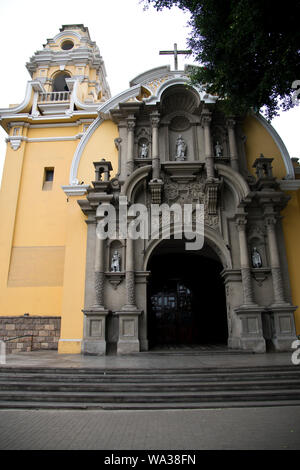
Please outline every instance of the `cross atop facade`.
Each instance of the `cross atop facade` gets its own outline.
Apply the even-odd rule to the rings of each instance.
[[[162,55],[174,55],[174,64],[175,70],[178,70],[178,57],[176,57],[180,54],[183,54],[188,55],[192,54],[192,51],[190,50],[179,50],[177,49],[177,45],[175,42],[174,46],[174,50],[168,51],[159,51],[159,54]]]

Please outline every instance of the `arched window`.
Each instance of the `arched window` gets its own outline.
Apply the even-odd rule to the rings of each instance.
[[[70,76],[69,74],[65,72],[60,72],[62,73],[58,73],[55,77],[53,83],[52,91],[55,92],[65,91],[69,91],[66,81],[66,78],[69,78]]]

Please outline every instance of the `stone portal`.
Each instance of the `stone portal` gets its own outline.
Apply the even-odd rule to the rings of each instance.
[[[221,276],[222,266],[212,251],[207,248],[201,250],[201,254],[196,252],[185,252],[183,244],[173,240],[163,242],[155,251],[149,262],[149,271],[151,272],[148,289],[148,327],[149,347],[175,345],[179,346],[214,345],[227,345],[228,337],[225,290],[224,282]]]

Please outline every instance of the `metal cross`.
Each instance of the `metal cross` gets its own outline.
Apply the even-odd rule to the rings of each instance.
[[[188,55],[192,54],[192,51],[190,50],[179,50],[177,49],[177,45],[175,42],[174,46],[174,50],[168,51],[159,51],[159,54],[162,55],[174,55],[174,64],[175,70],[178,70],[178,57],[176,57],[180,54],[183,54]]]

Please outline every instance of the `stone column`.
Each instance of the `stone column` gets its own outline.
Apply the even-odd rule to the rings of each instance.
[[[100,355],[106,354],[106,318],[109,312],[104,305],[104,287],[105,283],[104,252],[105,247],[104,244],[104,240],[97,235],[97,228],[95,231],[95,247],[94,284],[96,296],[96,304],[89,308],[83,310],[85,315],[84,328],[84,335],[82,352],[85,354]]]
[[[273,216],[267,216],[265,220],[265,225],[266,225],[268,241],[270,257],[270,262],[272,277],[274,297],[274,304],[285,304],[283,284],[280,265],[280,261],[278,248],[275,229],[276,221],[276,217],[272,215]]]
[[[131,114],[127,119],[127,176],[128,176],[133,172],[134,168],[134,135],[135,121],[135,117]]]
[[[285,301],[283,281],[281,270],[279,252],[276,234],[276,218],[275,214],[267,214],[265,218],[265,223],[267,231],[270,259],[274,297],[274,302],[267,309],[271,318],[272,332],[271,342],[276,351],[291,351],[291,345],[296,338],[296,334],[294,316],[294,311],[298,308]]]
[[[159,125],[159,114],[158,112],[154,112],[151,116],[152,134],[152,179],[159,179],[160,177],[160,168],[159,147],[158,127]]]
[[[206,113],[202,115],[202,122],[204,129],[204,136],[205,154],[205,158],[207,175],[207,179],[214,179],[214,160],[212,152],[211,137],[210,122],[211,124],[211,117],[210,113]]]
[[[120,311],[114,313],[119,317],[119,337],[117,345],[117,354],[126,354],[140,351],[139,330],[139,317],[142,312],[136,307],[135,284],[135,276],[134,253],[134,241],[128,232],[126,243],[126,271],[125,275],[126,283],[126,303]],[[131,218],[128,215],[129,223]]]
[[[130,236],[127,238],[126,249],[126,283],[127,299],[127,303],[126,308],[131,309],[136,309],[135,286],[134,260],[134,240]]]
[[[240,338],[239,340],[241,349],[243,349],[261,353],[266,351],[266,344],[263,336],[262,321],[261,313],[263,308],[254,303],[253,296],[253,290],[247,240],[246,231],[246,223],[247,221],[245,215],[241,215],[237,217],[236,222],[239,238],[241,271],[243,295],[243,304],[239,307],[235,309],[235,313],[240,317],[241,325]]]
[[[99,238],[96,233],[95,252],[95,280],[96,302],[96,308],[104,308],[104,283],[105,279],[104,270],[104,239]]]
[[[235,124],[236,124],[235,120],[231,118],[227,120],[227,125],[229,142],[230,160],[231,166],[235,171],[239,172],[238,155],[236,142],[235,129]]]
[[[243,295],[243,305],[254,305],[253,296],[253,289],[252,285],[250,264],[249,257],[247,240],[246,231],[246,224],[247,222],[246,217],[237,217],[236,224],[237,228],[239,237],[240,257],[241,273],[242,277]]]

